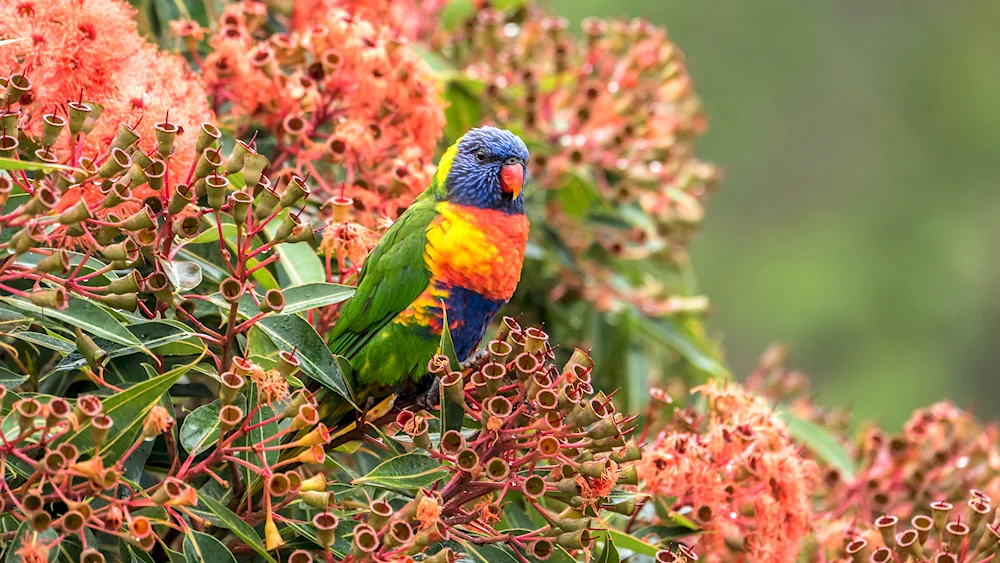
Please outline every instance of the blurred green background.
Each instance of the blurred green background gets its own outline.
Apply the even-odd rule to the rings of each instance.
[[[784,341],[792,351],[791,363],[812,375],[817,400],[826,405],[854,405],[857,417],[874,418],[897,428],[912,409],[946,397],[982,415],[1000,415],[1000,338],[1000,231],[1000,3],[993,1],[944,2],[933,0],[876,3],[858,0],[706,2],[671,0],[549,0],[548,4],[575,22],[587,15],[644,17],[666,27],[685,55],[711,122],[699,154],[725,169],[725,182],[710,204],[707,222],[692,251],[700,283],[715,305],[709,328],[721,339],[734,372],[743,378],[769,343]]]

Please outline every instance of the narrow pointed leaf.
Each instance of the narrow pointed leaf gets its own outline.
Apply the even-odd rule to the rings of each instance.
[[[798,417],[788,411],[779,411],[777,415],[786,425],[792,437],[800,441],[815,454],[839,470],[843,476],[849,480],[854,478],[856,469],[853,461],[844,448],[830,433],[820,426],[810,421]]]
[[[301,363],[302,372],[353,404],[353,399],[341,371],[332,354],[321,337],[311,325],[299,316],[282,314],[263,318],[255,324],[272,340],[279,350],[290,351],[294,350]]]
[[[263,543],[255,530],[251,527],[242,519],[226,507],[208,495],[199,495],[199,503],[216,516],[222,525],[234,533],[238,538],[257,552],[266,560],[271,563],[275,563],[275,559],[268,554]]]
[[[411,453],[392,458],[382,463],[365,476],[354,480],[352,484],[363,485],[374,485],[393,489],[412,490],[428,486],[446,477],[450,473],[438,463],[429,457],[418,453]]]
[[[188,563],[237,563],[234,555],[215,537],[196,531],[190,530],[185,534],[185,538],[183,544],[183,551],[184,557]]]
[[[177,380],[195,366],[202,359],[200,357],[192,363],[180,366],[162,374],[127,388],[103,400],[103,412],[113,420],[112,430],[106,443],[102,446],[101,451],[112,459],[118,459],[138,439],[142,426],[147,414]],[[82,454],[90,452],[94,447],[91,431],[91,423],[89,419],[61,440],[76,445]]]
[[[69,297],[69,306],[64,310],[51,309],[38,307],[26,300],[13,296],[9,296],[2,299],[20,309],[60,320],[74,327],[78,327],[91,334],[126,346],[141,346],[139,340],[131,333],[109,312],[89,301],[73,297]]]

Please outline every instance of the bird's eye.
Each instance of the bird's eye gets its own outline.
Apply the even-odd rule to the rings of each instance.
[[[485,162],[487,159],[487,153],[484,149],[480,149],[476,151],[475,155],[478,162]]]
[[[508,165],[518,164],[521,161],[515,157],[510,157],[506,159],[505,164]]]

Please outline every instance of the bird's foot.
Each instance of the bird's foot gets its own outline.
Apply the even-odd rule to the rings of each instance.
[[[460,370],[463,371],[477,366],[483,362],[489,355],[488,351],[484,349],[479,349],[464,361],[460,363]]]
[[[434,376],[433,381],[424,392],[419,394],[416,398],[416,403],[420,408],[430,409],[438,405],[439,399],[440,379],[438,376]]]

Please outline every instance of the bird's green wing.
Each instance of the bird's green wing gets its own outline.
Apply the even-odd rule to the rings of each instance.
[[[390,228],[366,260],[361,272],[356,294],[345,305],[338,321],[330,334],[329,347],[333,353],[351,359],[380,331],[415,300],[428,287],[429,277],[424,261],[427,228],[437,215],[436,200],[425,193],[423,197],[418,198]]]

